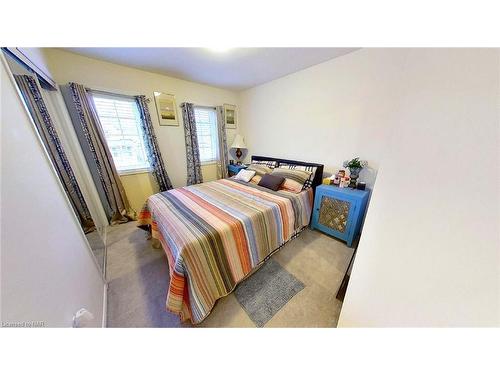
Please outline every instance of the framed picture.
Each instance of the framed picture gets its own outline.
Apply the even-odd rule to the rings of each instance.
[[[237,118],[236,105],[224,104],[224,112],[225,122],[226,128],[232,129],[236,129],[237,125]]]
[[[179,124],[178,120],[177,109],[174,95],[158,92],[154,92],[155,101],[156,105],[157,112],[160,125],[165,126],[178,126]]]

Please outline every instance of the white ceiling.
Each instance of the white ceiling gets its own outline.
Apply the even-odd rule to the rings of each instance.
[[[79,54],[148,71],[159,73],[191,81],[232,90],[242,90],[255,86],[351,52],[358,48],[235,48],[220,52],[205,48],[65,48],[66,50]]]

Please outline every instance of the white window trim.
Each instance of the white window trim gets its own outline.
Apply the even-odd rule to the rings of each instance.
[[[216,121],[217,121],[217,110],[215,106],[211,106],[195,105],[194,108],[195,110],[196,108],[214,111],[216,117]],[[203,166],[217,165],[219,161],[216,157],[215,159],[211,160],[200,161],[200,165]],[[217,148],[221,146],[217,144]],[[217,127],[217,123],[216,122],[216,127]],[[218,144],[218,140],[217,138],[217,142]]]
[[[121,176],[129,175],[140,174],[150,173],[152,170],[151,165],[147,167],[140,168],[122,169],[117,169],[118,174]],[[134,101],[134,97],[132,96],[103,91],[99,90],[91,90],[92,96],[96,95],[97,96],[103,96],[114,97],[118,100],[123,99],[130,100]],[[150,164],[150,161],[147,162]],[[146,145],[143,146],[146,147]]]
[[[152,172],[151,171],[151,168],[137,168],[139,169],[134,169],[118,170],[118,174],[121,176],[126,175],[143,174]]]
[[[205,161],[201,162],[201,165],[203,166],[214,165],[215,165],[219,162],[216,160],[212,160],[214,161]]]

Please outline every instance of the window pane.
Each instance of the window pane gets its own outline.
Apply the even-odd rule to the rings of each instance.
[[[118,118],[106,117],[100,117],[101,122],[106,138],[107,136],[116,135],[121,135],[121,131],[119,119]]]
[[[210,162],[215,161],[219,158],[217,157],[218,149],[218,139],[217,130],[216,113],[214,109],[204,108],[199,107],[194,109],[195,115],[195,119],[197,131],[197,135],[201,162]]]
[[[104,132],[105,137],[111,152],[117,170],[122,171],[137,169],[142,169],[150,167],[147,157],[144,143],[140,116],[137,105],[134,99],[103,94],[93,94],[94,101]]]

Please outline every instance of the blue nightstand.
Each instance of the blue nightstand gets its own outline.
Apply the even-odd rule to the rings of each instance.
[[[228,165],[228,172],[229,176],[233,176],[237,174],[240,170],[248,168],[247,167],[247,165],[242,164],[240,165]]]
[[[366,210],[368,199],[369,191],[357,190],[349,188],[341,188],[331,185],[321,185],[316,188],[315,198],[311,228],[316,229],[347,242],[348,247],[352,247],[353,240],[357,237],[360,232],[362,221]]]

